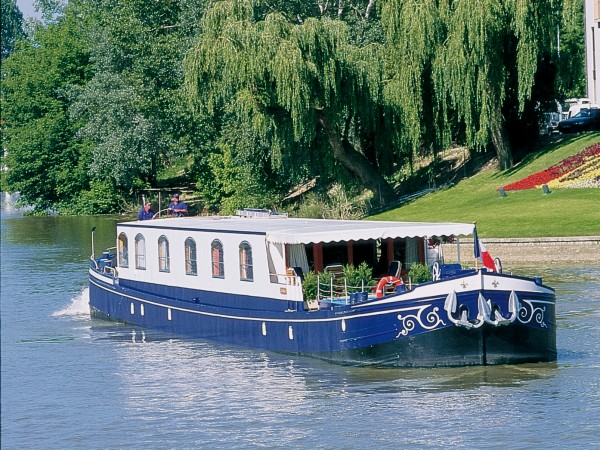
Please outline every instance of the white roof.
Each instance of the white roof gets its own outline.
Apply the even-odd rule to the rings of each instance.
[[[340,220],[310,219],[275,217],[265,218],[247,218],[232,216],[210,216],[208,217],[196,217],[161,219],[121,223],[119,227],[142,227],[222,233],[258,234],[265,235],[267,241],[276,243],[295,244],[321,243],[375,239],[461,235],[469,235],[473,233],[474,224],[454,223],[403,222],[363,220]]]

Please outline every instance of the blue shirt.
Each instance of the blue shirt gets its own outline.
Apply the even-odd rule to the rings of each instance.
[[[187,213],[188,211],[188,207],[183,201],[179,201],[176,205],[175,202],[171,202],[168,208],[169,211],[173,213],[173,216],[178,217],[182,217],[183,213]],[[176,212],[179,210],[181,212]]]
[[[154,211],[151,209],[148,210],[150,211],[146,211],[144,207],[143,207],[138,214],[137,220],[148,220],[152,219],[154,215]]]

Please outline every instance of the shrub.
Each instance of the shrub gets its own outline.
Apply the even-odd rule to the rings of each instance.
[[[89,190],[82,191],[77,198],[65,203],[60,203],[57,208],[61,214],[70,215],[87,215],[117,213],[124,209],[125,202],[119,192],[112,184],[110,180],[105,181],[93,181],[90,186]]]
[[[302,286],[305,300],[310,300],[317,299],[318,285],[318,278],[316,273],[312,270],[305,274]]]
[[[362,262],[357,268],[350,264],[345,265],[343,270],[349,293],[354,293],[368,290],[374,283],[372,273],[372,269],[366,262]]]
[[[413,263],[410,267],[409,274],[412,283],[418,284],[432,280],[432,276],[430,270],[426,265],[419,263]]]

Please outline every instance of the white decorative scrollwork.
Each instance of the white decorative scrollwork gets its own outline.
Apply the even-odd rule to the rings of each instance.
[[[426,312],[433,305],[429,304],[416,308],[412,308],[410,314],[402,315],[404,314],[398,314],[397,319],[401,322],[402,328],[396,337],[397,338],[401,336],[407,336],[411,330],[412,332],[418,323],[424,330],[432,330],[436,328],[440,325],[447,325],[440,317],[438,312],[440,308],[436,307]]]
[[[519,311],[518,319],[521,323],[526,324],[534,321],[538,324],[543,328],[547,328],[547,324],[545,323],[544,318],[546,310],[546,307],[535,307],[532,301],[526,300],[521,300],[521,307]]]
[[[437,261],[433,263],[432,268],[432,277],[433,281],[437,281],[440,279],[441,273],[439,262],[438,263]]]

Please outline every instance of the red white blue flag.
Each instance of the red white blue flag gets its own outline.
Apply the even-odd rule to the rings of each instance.
[[[474,238],[474,255],[483,265],[485,267],[493,271],[496,271],[496,269],[494,261],[490,254],[486,249],[484,244],[478,237],[476,228],[474,228],[473,236]]]

